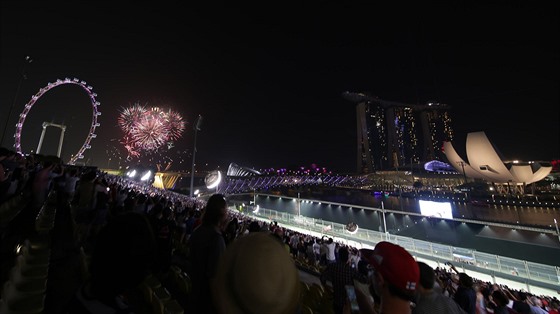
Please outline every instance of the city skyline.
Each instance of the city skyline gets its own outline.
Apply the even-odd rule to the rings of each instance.
[[[230,162],[253,168],[308,167],[313,164],[340,172],[356,172],[356,105],[341,96],[346,91],[370,93],[384,100],[414,104],[425,104],[431,101],[449,104],[453,129],[459,144],[469,132],[484,131],[508,159],[552,161],[560,158],[558,55],[558,17],[556,4],[444,5],[399,10],[387,7],[323,4],[317,7],[279,8],[276,13],[258,7],[256,16],[243,9],[206,11],[194,9],[180,12],[171,6],[154,8],[139,4],[122,10],[88,3],[85,10],[56,10],[60,4],[28,5],[10,1],[2,3],[0,71],[0,131],[6,130],[3,145],[11,148],[17,117],[34,94],[57,79],[77,78],[92,86],[100,105],[99,128],[85,157],[100,167],[116,165],[117,151],[122,151],[117,119],[120,110],[136,103],[169,108],[181,114],[187,122],[183,136],[169,148],[175,166],[189,171],[193,146],[193,124],[199,114],[205,118],[198,133],[196,159],[201,168],[226,170]],[[37,146],[43,121],[68,125],[63,152],[76,151],[86,138],[91,106],[84,91],[61,86],[47,93],[31,110],[24,126],[22,144],[33,149]],[[49,130],[45,140],[57,141],[58,133]],[[20,80],[24,63],[26,79]],[[25,64],[25,56],[30,56],[33,62]],[[11,118],[6,128],[8,113]]]

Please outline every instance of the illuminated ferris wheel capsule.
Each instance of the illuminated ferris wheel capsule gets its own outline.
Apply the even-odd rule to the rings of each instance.
[[[36,94],[32,96],[29,102],[25,105],[24,110],[20,113],[18,122],[16,125],[16,133],[14,134],[15,142],[14,146],[17,153],[22,153],[21,148],[21,135],[24,122],[29,112],[34,105],[45,93],[58,86],[66,84],[71,84],[78,85],[86,91],[90,99],[92,106],[92,117],[91,124],[88,135],[84,143],[78,152],[72,156],[68,164],[74,165],[78,159],[84,159],[83,155],[86,149],[90,149],[91,147],[90,143],[92,138],[96,138],[95,129],[100,125],[98,122],[98,117],[102,113],[97,109],[100,104],[96,99],[97,94],[91,91],[93,88],[77,78],[72,79],[66,78],[63,80],[59,79],[52,83],[48,83],[46,87],[41,88]]]

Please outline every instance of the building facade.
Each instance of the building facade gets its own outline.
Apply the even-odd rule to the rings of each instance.
[[[403,168],[409,165],[427,162],[433,160],[446,160],[441,150],[444,142],[453,140],[452,123],[448,105],[437,103],[428,103],[423,105],[381,100],[377,97],[361,93],[345,92],[342,97],[357,104],[356,108],[357,118],[357,172],[366,174],[377,171]]]

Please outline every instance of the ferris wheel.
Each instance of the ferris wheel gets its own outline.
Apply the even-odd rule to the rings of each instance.
[[[71,84],[78,85],[86,91],[90,99],[92,107],[92,115],[91,124],[88,135],[84,143],[77,153],[72,156],[68,164],[74,165],[78,159],[83,159],[85,150],[90,149],[91,147],[90,143],[92,139],[98,137],[94,130],[100,125],[98,122],[98,117],[102,114],[97,110],[100,103],[96,100],[97,94],[91,91],[93,88],[77,78],[69,79],[71,78],[66,78],[63,80],[59,79],[55,82],[49,83],[38,91],[25,106],[24,110],[20,113],[18,122],[16,125],[16,132],[14,136],[15,140],[15,151],[21,154],[21,139],[22,129],[26,118],[30,110],[43,95],[55,87],[66,84]]]

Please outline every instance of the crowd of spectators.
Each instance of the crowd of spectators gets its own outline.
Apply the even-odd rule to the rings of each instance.
[[[292,230],[273,221],[263,222],[236,210],[228,210],[227,195],[215,194],[208,200],[194,198],[102,172],[95,168],[63,165],[59,160],[34,155],[23,156],[5,148],[0,148],[0,205],[19,195],[27,196],[33,209],[38,209],[54,191],[58,204],[67,204],[76,226],[76,244],[94,256],[93,280],[76,292],[79,302],[87,293],[100,295],[98,301],[113,307],[122,307],[122,302],[115,302],[114,297],[136,283],[141,278],[129,272],[119,273],[114,263],[108,263],[105,259],[114,260],[118,254],[114,246],[122,242],[110,240],[134,233],[115,230],[127,226],[122,217],[144,217],[155,242],[142,248],[142,241],[129,254],[147,259],[138,272],[144,275],[146,271],[164,276],[177,258],[175,251],[178,246],[189,247],[189,253],[178,258],[184,259],[179,262],[192,277],[193,287],[188,313],[223,313],[225,309],[213,306],[227,295],[235,295],[226,302],[248,302],[236,305],[240,310],[267,301],[259,306],[272,308],[277,301],[237,294],[231,291],[223,291],[229,286],[216,284],[216,280],[231,280],[231,272],[239,272],[239,277],[259,281],[254,275],[269,276],[267,291],[284,297],[289,310],[301,311],[293,307],[293,278],[278,278],[265,271],[255,274],[245,267],[234,268],[222,264],[224,259],[235,260],[243,246],[255,245],[263,248],[262,252],[270,252],[278,263],[274,267],[284,269],[284,274],[291,274],[295,268],[294,260],[304,261],[314,269],[325,287],[328,281],[335,291],[334,313],[349,313],[345,285],[355,285],[362,313],[377,313],[383,310],[383,304],[393,304],[390,298],[407,303],[412,313],[427,313],[425,309],[432,309],[425,300],[444,300],[458,313],[558,313],[559,301],[555,296],[534,295],[525,291],[510,289],[506,286],[475,279],[459,271],[451,264],[433,269],[423,264],[402,263],[404,257],[411,255],[403,249],[388,243],[378,244],[372,253],[335,241],[328,236],[318,237]],[[135,280],[127,284],[122,282],[111,291],[104,291],[100,287],[124,274]],[[141,221],[136,221],[137,233],[146,237]],[[271,235],[264,239],[248,235],[256,233]],[[74,301],[71,306],[82,306],[86,310],[89,305]],[[284,262],[287,255],[292,264],[288,265]],[[343,280],[338,283],[337,274],[342,274]],[[283,291],[270,291],[276,286]],[[107,277],[107,267],[113,269]],[[267,242],[274,238],[274,245]]]

